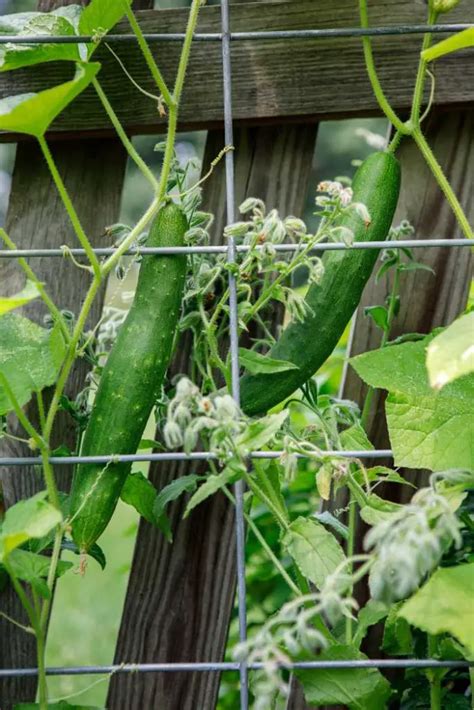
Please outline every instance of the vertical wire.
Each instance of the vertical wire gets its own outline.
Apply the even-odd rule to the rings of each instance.
[[[238,481],[235,485],[235,496],[237,575],[239,638],[242,643],[247,640],[246,586],[245,579],[245,532],[243,502],[243,496],[244,490],[242,481]],[[233,145],[233,125],[232,104],[230,35],[229,0],[221,0],[223,85],[225,145]],[[240,406],[240,393],[238,347],[238,330],[237,287],[235,275],[229,272],[230,343],[232,395],[236,402]],[[227,225],[235,221],[234,151],[228,151],[225,158],[226,178],[226,199]],[[242,662],[240,666],[240,704],[241,710],[248,710],[248,671],[246,662]],[[227,260],[230,264],[235,263],[236,259],[235,241],[233,237],[229,237],[228,241]]]

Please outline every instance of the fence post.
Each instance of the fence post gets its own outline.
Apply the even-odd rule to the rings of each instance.
[[[94,245],[105,246],[104,227],[118,219],[127,156],[116,139],[81,141],[62,141],[52,145],[53,154],[76,206],[84,227]],[[41,154],[35,143],[25,142],[18,145],[6,226],[7,231],[20,247],[58,247],[64,244],[75,245],[73,232]],[[47,284],[54,301],[63,307],[77,313],[77,306],[85,296],[89,278],[67,260],[54,260],[43,258],[34,260],[32,264],[40,279]],[[0,668],[36,666],[36,648],[34,638],[0,618]],[[44,488],[42,479],[32,467],[14,467],[0,471],[0,477],[6,508]],[[35,700],[36,678],[5,678],[0,684],[0,709],[8,710],[14,702]],[[0,265],[0,281],[7,292],[15,293],[25,279],[15,263],[5,259]],[[70,418],[59,416],[54,433],[54,440],[75,448],[75,433]],[[23,611],[12,589],[9,585],[0,595],[1,608],[14,619],[22,619]],[[84,360],[79,360],[74,369],[66,393],[73,398],[83,387],[88,368]],[[22,444],[3,439],[0,445],[2,456],[28,456],[32,453]],[[39,10],[48,11],[60,6],[77,4],[78,0],[39,0]],[[60,489],[67,490],[73,470],[63,469],[57,472]],[[28,309],[28,314],[40,323],[44,313],[41,304],[34,302]],[[93,306],[90,323],[97,321],[102,310],[103,292]],[[137,7],[152,7],[154,0],[139,0]],[[35,419],[34,407],[28,406],[28,414]],[[80,0],[82,4],[87,4],[87,0]]]
[[[180,520],[185,508],[182,500],[169,507],[175,541],[169,545],[159,532],[141,520],[115,657],[117,663],[126,659],[134,662],[215,661],[223,657],[235,590],[234,517],[233,508],[222,495],[217,494],[196,509],[187,520]],[[240,129],[236,131],[236,183],[238,204],[248,195],[263,198],[269,208],[276,207],[284,214],[302,214],[312,162],[317,125],[301,125]],[[215,706],[219,684],[219,673],[202,673],[144,674],[140,677],[118,673],[111,678],[108,702],[109,707],[126,707],[130,710],[152,707],[210,710]],[[225,201],[224,167],[222,162],[205,187],[205,207],[216,215],[213,238],[216,243],[222,239]],[[160,489],[174,478],[190,472],[188,464],[151,466],[150,479]],[[223,132],[213,131],[208,134],[204,170],[223,146]],[[173,370],[184,374],[189,364],[189,344],[181,347]]]

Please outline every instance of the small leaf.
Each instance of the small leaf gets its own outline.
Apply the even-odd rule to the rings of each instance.
[[[17,314],[8,314],[0,319],[0,371],[7,381],[21,407],[30,400],[33,392],[42,390],[56,381],[59,365],[62,360],[60,343],[58,339],[56,326],[52,331],[42,328],[26,318]],[[0,383],[0,416],[12,410],[12,405],[8,396]],[[64,340],[61,347],[64,348]]]
[[[121,492],[121,499],[126,503],[136,509],[139,514],[149,522],[154,523],[155,519],[153,511],[157,493],[156,489],[153,485],[142,473],[137,471],[129,473]]]
[[[187,518],[191,511],[209,497],[218,491],[224,486],[234,482],[239,478],[239,472],[234,468],[227,466],[222,472],[216,475],[211,475],[207,477],[205,482],[201,485],[189,501],[183,516],[183,518]]]
[[[384,603],[373,599],[370,599],[364,607],[360,611],[357,618],[357,626],[356,631],[353,637],[353,643],[359,648],[370,626],[372,626],[378,623],[387,616],[389,609]]]
[[[246,370],[252,374],[262,374],[283,372],[291,370],[299,369],[295,364],[290,362],[271,358],[267,355],[263,355],[255,351],[244,348],[239,348],[239,362]]]
[[[249,452],[255,450],[260,450],[271,441],[281,428],[288,415],[288,411],[286,409],[278,413],[266,416],[250,422],[245,429],[237,438],[236,445],[240,448]]]
[[[47,493],[43,491],[30,498],[20,501],[6,511],[0,535],[0,561],[8,556],[13,550],[32,538],[41,538],[45,536],[63,520],[60,512],[46,501]]]
[[[0,316],[1,316],[10,311],[23,306],[24,305],[35,299],[39,296],[39,292],[35,283],[28,280],[23,290],[13,296],[5,297],[0,297]]]
[[[474,625],[473,602],[474,578],[474,563],[438,569],[424,586],[415,593],[400,609],[399,616],[415,626],[432,635],[448,633],[455,637],[466,649],[468,658],[474,658]]]
[[[8,568],[12,570],[16,578],[31,585],[43,598],[50,598],[50,593],[48,588],[44,581],[48,575],[51,561],[48,557],[24,550],[20,549],[14,549],[8,557]],[[60,577],[67,571],[73,567],[72,563],[60,560],[57,566],[56,577]]]
[[[170,522],[166,513],[166,508],[168,504],[175,500],[181,495],[186,492],[190,492],[195,490],[200,477],[194,474],[183,476],[172,481],[159,492],[154,503],[153,512],[155,523],[162,531],[168,541],[172,542],[172,535]]]
[[[432,61],[448,54],[462,49],[469,48],[474,46],[474,28],[468,28],[428,48],[421,53],[422,58],[427,62]]]
[[[388,312],[386,308],[382,306],[372,306],[364,308],[364,315],[371,317],[375,324],[384,332],[388,330]]]
[[[32,93],[12,96],[0,100],[0,129],[7,131],[23,133],[39,138],[43,137],[54,120],[80,93],[86,89],[100,69],[100,64],[96,63],[84,64],[78,63],[75,77],[71,81],[35,94]]]
[[[391,605],[389,611],[385,625],[382,646],[385,652],[393,656],[400,656],[411,655],[413,651],[413,644],[414,642],[411,628],[407,621],[398,615],[399,610],[402,605],[402,602]]]
[[[350,710],[384,710],[387,706],[387,701],[391,694],[389,683],[377,669],[371,668],[323,668],[314,670],[295,670],[294,672],[303,686],[305,699],[311,706],[342,705]],[[368,658],[353,646],[335,645],[318,655],[318,660],[326,661],[361,660]]]
[[[320,513],[315,513],[315,518],[321,523],[327,527],[331,528],[337,533],[345,540],[347,540],[349,536],[349,528],[345,525],[336,517],[329,511],[324,511]]]
[[[87,550],[87,555],[94,559],[100,566],[103,571],[106,566],[106,559],[105,554],[101,547],[96,543]],[[61,549],[70,551],[77,555],[81,555],[83,553],[74,541],[65,539],[63,539]]]
[[[316,474],[316,482],[319,494],[322,499],[326,501],[330,499],[331,483],[332,482],[333,466],[328,462],[320,466],[320,467]]]
[[[126,2],[129,6],[133,0],[116,0],[112,2],[104,2],[104,0],[91,0],[84,10],[80,18],[79,25],[79,35],[91,35],[102,34],[107,32],[114,27],[125,14],[124,6]],[[98,45],[88,45],[88,51],[89,57],[95,50]]]
[[[436,336],[428,345],[426,362],[431,388],[440,389],[457,378],[474,371],[474,310],[453,321],[451,325]]]
[[[369,451],[374,450],[374,447],[368,438],[366,433],[361,424],[358,422],[340,433],[340,443],[344,451]]]
[[[293,559],[304,576],[320,588],[327,576],[331,574],[345,559],[344,551],[332,533],[327,530],[317,520],[300,517],[293,521],[283,538],[283,545]]]

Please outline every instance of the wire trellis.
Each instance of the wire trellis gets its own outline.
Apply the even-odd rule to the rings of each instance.
[[[469,28],[473,24],[401,25],[366,29],[358,27],[297,30],[230,32],[229,0],[221,0],[221,31],[216,33],[198,33],[193,36],[195,41],[221,41],[222,51],[225,143],[233,145],[233,120],[231,86],[232,73],[230,48],[232,42],[254,40],[319,39],[340,37],[395,36],[422,34],[427,32],[440,34],[457,32]],[[211,662],[161,663],[51,667],[45,672],[51,676],[102,675],[119,673],[176,672],[238,672],[240,677],[240,710],[249,710],[248,671],[263,669],[263,663],[229,662]],[[434,668],[463,669],[473,666],[474,662],[427,659],[369,659],[363,660],[323,661],[318,660],[285,664],[286,669]],[[246,586],[245,577],[245,530],[242,481],[235,484],[236,512],[235,516],[239,634],[240,642],[247,639]],[[204,451],[189,454],[174,452],[92,457],[81,456],[51,457],[51,464],[71,466],[80,463],[177,461],[199,461],[216,459],[215,453]],[[473,247],[470,239],[433,239],[354,243],[349,247],[343,243],[322,243],[314,246],[314,251],[354,249]],[[229,272],[230,351],[232,380],[232,395],[238,404],[240,400],[238,341],[237,288],[235,276]],[[249,246],[237,245],[230,236],[226,246],[193,246],[177,248],[142,248],[129,250],[127,254],[226,254],[229,263],[235,263],[239,254],[249,251]],[[91,36],[48,36],[20,37],[13,35],[2,35],[0,44],[68,44],[93,43],[96,39]],[[0,258],[64,257],[70,254],[76,257],[85,256],[84,250],[76,248],[61,249],[30,249],[0,250]],[[225,155],[227,225],[235,221],[234,158],[232,150]],[[353,458],[389,458],[394,455],[390,449],[371,451],[324,451],[321,455]],[[41,465],[41,457],[0,457],[0,467]],[[0,678],[34,676],[38,675],[38,668],[0,669]],[[182,41],[185,35],[181,33],[149,33],[144,36],[149,41]],[[253,451],[248,458],[276,459],[282,455],[282,451]],[[108,34],[108,42],[136,42],[135,34]],[[295,251],[303,247],[297,244],[280,244],[275,247],[278,252]],[[114,252],[114,248],[94,248],[96,256],[109,256]]]

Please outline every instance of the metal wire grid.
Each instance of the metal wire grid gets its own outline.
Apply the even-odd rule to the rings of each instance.
[[[419,25],[373,28],[369,29],[353,28],[230,33],[229,0],[221,0],[221,32],[194,35],[196,41],[221,41],[222,47],[225,144],[233,145],[233,121],[231,83],[232,75],[230,49],[231,42],[237,40],[250,40],[378,36],[454,32],[469,28],[470,24]],[[52,676],[147,672],[238,672],[240,677],[240,710],[248,710],[248,671],[264,668],[262,663],[248,664],[244,662],[192,662],[188,663],[169,663],[102,665],[47,668],[47,674]],[[474,665],[472,662],[425,659],[369,659],[365,660],[295,662],[285,667],[292,669],[397,668],[438,668],[461,669]],[[245,579],[245,528],[243,506],[243,483],[238,481],[235,485],[236,508],[235,512],[239,633],[240,640],[245,641],[247,637],[246,588]],[[190,454],[170,452],[166,453],[87,457],[83,456],[52,457],[51,462],[57,465],[73,465],[79,463],[106,463],[110,461],[132,462],[143,461],[210,460],[216,458],[212,452],[198,452]],[[236,402],[240,403],[238,342],[237,287],[235,276],[229,272],[230,347],[232,382],[232,394]],[[226,246],[132,249],[127,253],[154,254],[195,253],[226,254],[229,263],[235,263],[239,253],[248,251],[248,247],[237,245],[231,236]],[[430,239],[378,242],[359,242],[349,248],[362,249],[440,247],[458,247],[473,246],[469,239]],[[20,37],[3,35],[0,39],[0,44],[85,43],[94,41],[92,37]],[[227,224],[234,222],[234,157],[231,151],[225,155]],[[61,249],[20,249],[16,250],[0,250],[0,258],[31,257],[61,257],[65,252]],[[392,456],[392,450],[362,451],[325,451],[329,455],[357,458],[383,458]],[[11,466],[40,465],[40,457],[2,457],[0,467]],[[37,668],[19,668],[15,669],[0,669],[0,678],[34,676],[38,674]],[[170,34],[145,34],[148,41],[179,41],[185,38],[183,33]],[[314,251],[348,249],[344,243],[315,244]],[[254,451],[249,458],[278,458],[282,452]],[[115,35],[108,35],[108,41],[135,41],[134,35]],[[294,251],[301,247],[294,244],[276,245],[277,251]],[[98,257],[113,253],[113,248],[94,249]],[[70,249],[73,256],[84,256],[84,249]]]

